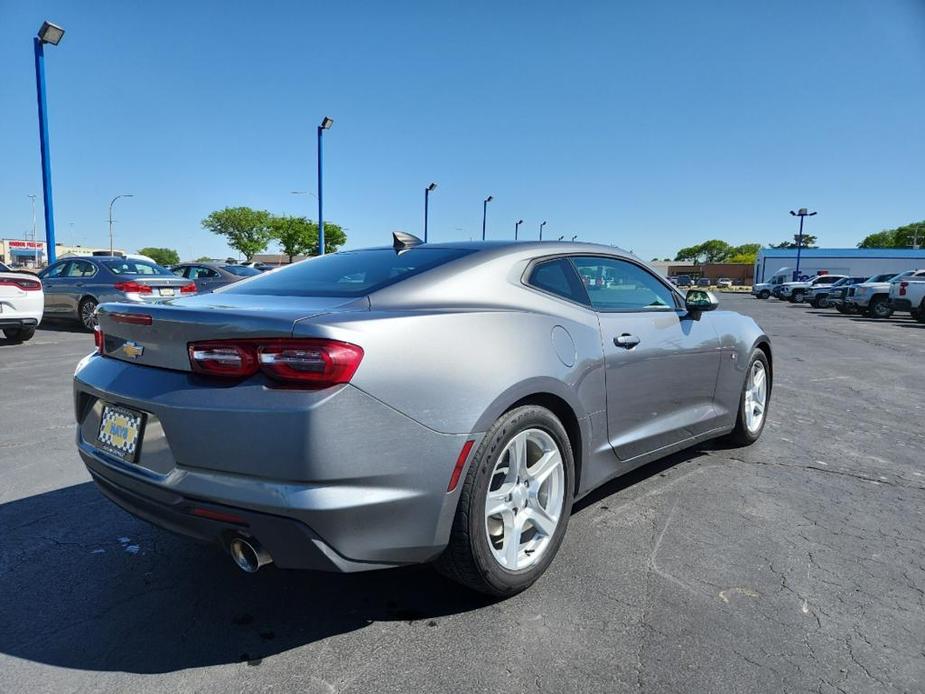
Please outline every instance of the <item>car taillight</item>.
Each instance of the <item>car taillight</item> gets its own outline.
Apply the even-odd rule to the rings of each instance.
[[[98,325],[94,327],[94,342],[96,349],[96,354],[104,354],[104,335],[102,331]]]
[[[180,294],[196,294],[197,290],[195,283],[191,282],[184,285],[180,288]]]
[[[147,294],[152,293],[152,287],[130,280],[120,282],[114,284],[114,288],[119,291],[127,293],[132,293]]]
[[[42,285],[40,281],[26,278],[0,278],[0,286],[13,286],[24,291],[38,291],[42,289]]]
[[[191,366],[194,372],[223,377],[243,378],[261,371],[271,378],[282,383],[302,385],[307,387],[322,388],[351,381],[365,353],[359,346],[344,342],[326,339],[269,339],[223,340],[192,343],[188,347]]]
[[[902,281],[904,282],[900,282],[899,287],[899,296],[905,296],[907,292],[908,282]]]

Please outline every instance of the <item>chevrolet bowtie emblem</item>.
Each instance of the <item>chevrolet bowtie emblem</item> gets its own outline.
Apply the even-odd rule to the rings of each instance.
[[[123,345],[122,350],[127,357],[134,359],[141,356],[144,352],[144,346],[141,345],[132,341],[128,341]]]

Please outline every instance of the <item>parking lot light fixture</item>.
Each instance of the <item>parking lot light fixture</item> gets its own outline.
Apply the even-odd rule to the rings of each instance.
[[[113,206],[116,200],[123,198],[134,197],[134,194],[121,194],[114,197],[109,204],[109,216],[108,220],[109,228],[110,252],[111,257],[114,249],[113,244],[113,234],[112,227],[113,223],[112,212]],[[49,261],[50,264],[53,261]]]
[[[560,235],[557,240],[560,241],[564,240],[564,235]]]
[[[56,46],[63,37],[64,29],[45,20],[33,40],[36,82],[38,118],[43,186],[43,207],[46,237],[47,261],[50,265],[56,260],[52,186],[51,179],[51,164],[49,140],[44,60],[44,47],[46,43]]]
[[[573,242],[577,239],[578,235],[576,234],[571,237],[571,241]]]
[[[539,229],[539,240],[542,241],[543,237],[543,230],[544,226],[548,223],[544,221],[540,224]]]
[[[424,242],[427,243],[428,239],[428,218],[429,198],[429,194],[435,190],[437,185],[434,181],[425,188],[424,222]]]
[[[489,195],[483,202],[483,209],[482,232],[482,240],[484,241],[486,238],[486,228],[487,208],[487,204],[493,200],[493,195]]]
[[[323,217],[323,185],[322,181],[323,169],[322,146],[322,137],[324,130],[331,129],[334,120],[329,117],[325,116],[317,129],[317,179],[318,191],[317,195],[318,201],[318,231],[319,255],[325,255],[325,249],[324,224]]]
[[[799,277],[801,253],[803,237],[803,230],[804,218],[808,216],[813,216],[817,214],[816,210],[810,212],[807,208],[801,208],[797,211],[790,210],[790,214],[793,216],[797,216],[800,218],[799,231],[797,241],[797,251],[796,266],[793,275],[793,281],[798,281]]]
[[[37,36],[42,42],[57,46],[62,38],[65,32],[63,28],[57,25],[47,21],[44,21],[38,32]]]
[[[518,238],[518,232],[519,226],[523,223],[522,219],[515,223],[515,235],[514,239],[517,240]]]

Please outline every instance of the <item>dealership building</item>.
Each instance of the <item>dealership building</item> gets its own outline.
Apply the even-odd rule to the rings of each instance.
[[[13,266],[33,269],[44,267],[47,263],[46,243],[42,241],[33,241],[18,239],[0,239],[0,262]],[[58,243],[56,247],[56,257],[60,258],[70,255],[91,255],[97,251],[108,251],[109,249],[99,249],[91,247],[71,246]]]

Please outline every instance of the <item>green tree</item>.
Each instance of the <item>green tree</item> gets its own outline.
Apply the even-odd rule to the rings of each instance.
[[[724,241],[716,239],[712,239],[704,242],[700,246],[701,253],[705,261],[709,263],[723,263],[730,254],[732,247]]]
[[[210,262],[212,259],[208,256],[201,256],[197,258],[196,258],[194,262],[200,263],[205,262]]]
[[[769,244],[770,248],[779,249],[796,249],[798,245],[799,234],[795,234],[792,241],[787,241],[777,244]],[[814,235],[804,233],[802,239],[802,248],[816,248],[817,237]]]
[[[702,255],[700,245],[681,248],[675,256],[675,261],[680,262],[684,262],[699,263]]]
[[[858,244],[858,248],[908,248],[916,244],[920,246],[925,245],[925,221],[920,221],[892,229],[885,230],[868,235]]]
[[[174,265],[179,263],[180,259],[176,250],[168,248],[147,247],[138,249],[138,253],[149,257],[154,260],[157,264],[164,266]]]
[[[290,264],[294,257],[300,255],[318,256],[318,223],[304,217],[290,216],[273,216],[270,222],[270,229],[273,238],[278,241],[282,250],[288,256]],[[346,236],[342,228],[337,224],[325,222],[325,253],[336,252],[346,241]]]
[[[227,245],[242,254],[248,260],[265,249],[272,238],[270,223],[272,215],[264,210],[257,210],[247,207],[234,207],[212,212],[209,216],[202,220],[202,227],[216,234],[226,237]]]

